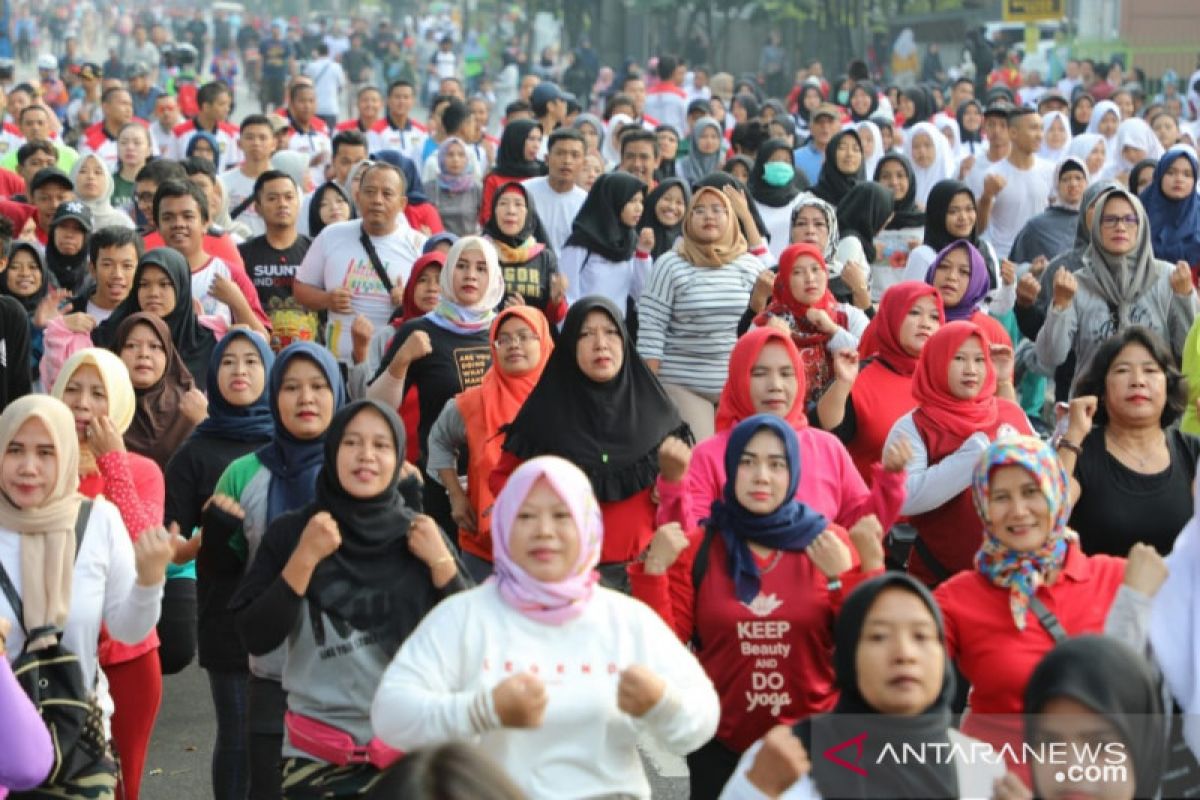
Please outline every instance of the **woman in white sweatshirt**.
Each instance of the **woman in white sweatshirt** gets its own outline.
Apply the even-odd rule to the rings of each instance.
[[[548,456],[529,460],[513,473],[493,508],[494,581],[439,603],[405,642],[381,680],[371,711],[375,734],[390,746],[408,750],[452,739],[473,739],[512,776],[529,798],[611,797],[649,798],[651,791],[636,751],[638,737],[646,732],[672,753],[683,755],[700,747],[714,735],[720,713],[717,695],[702,667],[647,605],[598,585],[596,572],[603,536],[600,512],[586,475],[564,459]]]

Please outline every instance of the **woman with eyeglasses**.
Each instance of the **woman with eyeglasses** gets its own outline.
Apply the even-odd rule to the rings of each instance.
[[[1097,212],[1092,221],[1092,242],[1083,256],[1084,267],[1076,274],[1061,269],[1053,278],[1053,299],[1036,342],[1036,356],[1043,370],[1049,375],[1074,352],[1077,375],[1086,371],[1094,353],[1106,338],[1139,324],[1167,341],[1176,360],[1181,357],[1189,331],[1196,316],[1197,302],[1189,265],[1182,261],[1174,265],[1154,258],[1149,221],[1140,200],[1125,188],[1115,187],[1103,193],[1096,203]]]

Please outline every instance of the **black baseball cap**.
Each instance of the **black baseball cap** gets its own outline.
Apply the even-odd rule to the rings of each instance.
[[[45,185],[51,183],[57,183],[73,191],[75,187],[72,181],[68,175],[56,167],[47,167],[38,171],[30,182],[29,189],[31,195],[40,188]]]

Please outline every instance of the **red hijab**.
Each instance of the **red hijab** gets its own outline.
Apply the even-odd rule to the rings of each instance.
[[[419,309],[416,304],[415,294],[417,286],[423,273],[429,268],[433,268],[439,275],[446,262],[446,254],[436,250],[419,257],[413,264],[410,274],[404,288],[402,304],[402,316],[396,319],[393,324],[397,327],[404,322],[423,316],[426,312]]]
[[[918,360],[912,386],[912,395],[917,404],[916,414],[922,415],[935,429],[964,440],[976,432],[990,432],[999,422],[999,409],[996,394],[996,374],[990,358],[989,341],[981,327],[969,321],[953,321],[944,326],[927,341]],[[987,372],[983,385],[974,399],[966,400],[953,396],[949,384],[949,368],[958,349],[972,336],[979,338]]]
[[[877,313],[860,340],[859,355],[862,360],[875,356],[896,372],[905,376],[912,376],[917,367],[918,359],[908,353],[899,340],[899,330],[915,303],[922,297],[932,297],[938,310],[939,321],[942,325],[946,324],[943,302],[938,290],[926,283],[919,281],[906,281],[893,285],[884,292]]]
[[[727,430],[743,420],[757,413],[750,392],[751,372],[765,346],[772,343],[784,346],[793,365],[798,383],[796,400],[783,419],[794,429],[807,428],[808,422],[804,410],[807,391],[804,367],[798,349],[788,334],[774,327],[756,327],[739,339],[731,353],[728,370],[728,379],[723,389],[716,414],[715,428],[718,432]]]
[[[806,256],[816,261],[828,272],[828,268],[822,250],[812,243],[791,244],[780,254],[778,271],[774,283],[772,298],[767,308],[755,318],[755,325],[764,326],[771,317],[791,316],[793,320],[792,327],[797,346],[805,347],[826,343],[831,337],[815,328],[807,319],[807,312],[811,309],[820,309],[826,311],[840,327],[846,327],[847,315],[839,309],[837,301],[827,286],[824,295],[815,303],[811,305],[800,302],[791,291],[791,279],[799,258]]]

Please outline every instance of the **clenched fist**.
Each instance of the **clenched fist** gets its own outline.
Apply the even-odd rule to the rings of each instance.
[[[659,527],[654,534],[648,549],[644,568],[646,573],[652,575],[662,575],[674,564],[680,554],[688,547],[690,540],[680,524],[675,522],[670,522]]]
[[[691,448],[682,440],[673,436],[668,436],[659,447],[658,458],[661,476],[666,482],[677,483],[683,479],[689,467],[692,453]]]
[[[492,691],[493,702],[499,719],[503,726],[509,728],[536,728],[541,726],[549,699],[544,684],[535,676],[522,673],[508,678],[497,685]]]
[[[617,704],[619,709],[632,717],[640,718],[654,707],[662,698],[666,689],[665,681],[648,668],[642,665],[635,664],[622,671],[618,685]]]
[[[327,557],[337,550],[341,543],[341,535],[337,523],[327,511],[320,511],[313,515],[303,530],[300,541],[297,547],[304,550],[314,561],[319,562]]]
[[[811,771],[811,764],[805,748],[790,726],[780,724],[768,732],[762,739],[762,745],[746,775],[750,783],[768,797],[779,797],[802,777]]]

